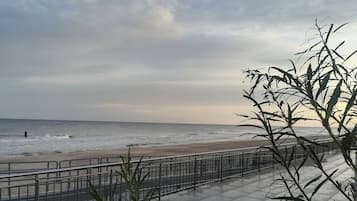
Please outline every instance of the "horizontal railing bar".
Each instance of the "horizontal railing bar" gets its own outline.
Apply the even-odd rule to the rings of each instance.
[[[150,173],[143,187],[140,191],[142,193],[151,189],[159,188],[159,193],[154,196],[158,198],[162,196],[187,189],[194,188],[205,183],[220,181],[227,178],[238,176],[242,177],[243,175],[273,167],[278,164],[273,160],[272,153],[267,150],[260,150],[258,146],[251,149],[236,149],[230,152],[224,151],[215,152],[205,155],[203,153],[195,154],[197,156],[184,156],[178,160],[172,160],[173,157],[155,158],[154,163],[149,160],[142,164],[145,172]],[[30,177],[17,177],[14,179],[5,180],[2,182],[12,182],[5,186],[0,188],[0,200],[40,200],[47,201],[55,199],[63,200],[78,200],[82,201],[90,199],[88,182],[93,182],[92,184],[105,196],[108,189],[112,189],[112,184],[116,188],[120,189],[116,195],[121,198],[128,195],[126,183],[122,181],[122,177],[114,173],[115,169],[107,166],[101,167],[95,167],[99,164],[89,166],[83,169],[65,172],[61,172],[55,171],[54,173],[36,174],[32,177],[31,182],[26,184],[17,182]],[[318,154],[330,151],[337,148],[330,140],[320,141],[325,146],[316,146]],[[290,154],[295,147],[296,143],[284,143],[279,148],[286,154]],[[294,161],[301,160],[303,155],[299,148],[295,154]],[[68,169],[77,169],[75,168],[65,168]],[[9,185],[13,182],[14,185]]]
[[[30,163],[45,163],[43,164],[52,163],[58,163],[58,161],[50,160],[51,161],[47,161],[43,160],[45,161],[18,161],[4,162],[0,162],[0,164],[9,164],[9,163],[13,164],[17,164]]]
[[[89,174],[85,174],[66,176],[62,176],[61,178],[57,178],[56,176],[46,178],[45,177],[46,181],[57,180],[67,180],[67,179],[80,177],[93,176],[104,174],[106,174],[111,171],[107,170],[109,171],[105,171],[98,173]],[[161,163],[163,165],[174,165],[184,163],[192,162],[192,160],[186,160],[184,161],[165,162]],[[201,158],[197,159],[197,161],[201,161],[216,159],[218,159],[222,156],[211,156],[213,157]],[[15,180],[11,180],[11,182],[26,181],[33,181],[33,178],[28,178],[30,179],[23,179]],[[160,166],[158,164],[155,164],[146,166],[144,167],[148,168],[152,168]],[[249,159],[254,158],[257,156],[244,156],[243,159]],[[269,155],[265,155],[261,156],[258,157],[262,158],[271,158],[271,156]],[[224,157],[234,156],[236,155],[232,154],[230,155],[225,155]],[[9,181],[5,181],[3,182],[7,182]]]
[[[0,175],[0,180],[2,179],[15,178],[17,177],[32,176],[43,174],[49,174],[67,172],[72,171],[89,169],[96,168],[100,168],[118,166],[122,164],[122,162],[115,162],[111,163],[106,163],[90,165],[73,167],[64,168],[51,170],[46,170],[33,172],[23,173],[4,175]],[[229,153],[227,152],[239,151],[252,150],[261,148],[261,146],[256,146],[254,147],[240,148],[236,149],[224,150],[209,152],[204,152],[192,154],[183,155],[175,156],[162,157],[146,159],[143,159],[142,162],[151,162],[168,159],[172,159],[188,157],[200,156],[212,154]],[[281,146],[285,146],[296,145],[296,143],[285,143],[280,145]],[[331,142],[331,140],[319,140],[315,142],[321,143],[326,142]],[[139,160],[134,160],[133,163],[135,163],[139,162]]]

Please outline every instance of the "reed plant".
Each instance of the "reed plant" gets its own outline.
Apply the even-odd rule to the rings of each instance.
[[[139,160],[133,161],[131,154],[129,147],[128,152],[126,157],[120,156],[122,164],[120,165],[120,169],[114,173],[123,179],[125,183],[130,201],[147,201],[152,200],[155,194],[156,190],[155,188],[150,190],[148,190],[145,194],[142,190],[145,182],[150,173],[149,171],[145,173],[142,164],[143,156],[141,156]],[[115,188],[109,190],[110,195],[108,199],[105,198],[99,193],[94,185],[90,184],[90,193],[93,198],[97,201],[104,201],[106,200],[110,201],[114,201],[115,193]]]
[[[346,54],[343,49],[346,44],[346,40],[338,41],[334,39],[347,23],[337,26],[333,24],[327,25],[320,25],[316,19],[315,24],[315,33],[308,41],[308,47],[295,55],[298,62],[291,60],[289,67],[279,67],[273,66],[262,70],[254,68],[245,71],[245,75],[252,83],[250,88],[244,91],[244,97],[252,103],[254,110],[248,115],[241,115],[248,121],[240,126],[256,127],[261,131],[256,135],[267,139],[271,146],[262,147],[272,152],[275,160],[285,171],[278,180],[286,189],[286,193],[282,196],[272,198],[280,200],[322,200],[317,196],[325,184],[331,184],[344,199],[349,201],[356,200],[355,180],[352,178],[340,181],[337,177],[338,168],[331,171],[324,168],[325,154],[317,154],[316,149],[324,146],[298,133],[297,127],[305,124],[320,126],[337,147],[338,154],[343,158],[344,162],[353,172],[357,171],[351,152],[355,146],[357,130],[357,104],[356,100],[357,92],[357,69],[351,59],[356,53],[356,49]],[[288,139],[293,139],[297,144],[292,153],[287,155],[279,149],[279,144],[284,142]],[[313,168],[317,169],[320,174],[307,180],[302,178],[302,174],[309,174],[302,171],[308,161],[313,164]],[[294,161],[295,150],[302,150],[303,158],[297,162]]]

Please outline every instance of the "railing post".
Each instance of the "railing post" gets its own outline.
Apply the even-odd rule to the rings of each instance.
[[[354,177],[355,181],[353,187],[354,185],[354,191],[356,191],[357,187],[357,172],[355,172]],[[355,165],[357,165],[357,150],[355,150]],[[355,196],[354,201],[357,201],[357,199]]]
[[[97,175],[98,173],[98,180],[99,190],[102,186],[102,175],[101,168],[98,168]]]
[[[120,186],[119,187],[119,201],[122,201],[122,196],[123,190],[122,192],[123,184],[123,179],[121,175],[119,175]],[[118,182],[118,177],[116,177],[116,185]]]
[[[242,152],[241,157],[241,176],[245,175],[244,174],[244,152]]]
[[[109,200],[112,201],[113,199],[113,194],[114,190],[112,184],[113,186],[113,171],[111,168],[109,178]]]
[[[259,152],[258,150],[257,154],[258,155],[257,160],[258,172],[262,171],[261,170],[261,166],[260,168],[261,164],[260,166],[261,156],[261,150],[259,147]]]
[[[206,178],[203,178],[204,173],[203,166],[203,161],[201,158],[200,163],[200,180],[204,180]]]
[[[11,198],[11,188],[10,187],[11,183],[11,179],[9,176],[8,181],[8,187],[9,185],[8,190],[8,194],[10,200]],[[12,174],[11,173],[11,164],[9,161],[8,166],[8,175]]]
[[[161,186],[162,172],[162,164],[160,161],[159,168],[159,173],[158,188],[158,200],[160,201],[161,199]]]
[[[194,161],[194,190],[196,188],[197,180],[197,159],[195,156]]]
[[[89,188],[89,183],[91,182],[90,179],[91,179],[89,173],[89,168],[87,168],[86,171],[87,178],[86,187]]]
[[[79,200],[80,194],[80,187],[81,179],[82,179],[79,175],[79,170],[77,170],[76,173],[76,188],[75,186],[76,190],[76,200]]]
[[[36,175],[35,178],[35,201],[39,201],[39,184],[38,175]]]
[[[47,161],[47,170],[50,170],[50,161]],[[47,174],[47,180],[49,178],[49,174]]]
[[[223,154],[221,154],[220,157],[220,182],[224,181],[223,180]]]
[[[56,164],[56,169],[59,170],[59,161],[57,159]],[[56,179],[57,179],[59,175],[57,170],[56,175]]]

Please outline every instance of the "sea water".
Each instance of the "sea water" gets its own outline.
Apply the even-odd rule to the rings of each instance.
[[[151,123],[117,122],[77,121],[47,120],[26,120],[0,119],[0,156],[9,156],[30,155],[42,153],[83,151],[92,150],[102,150],[120,148],[125,148],[129,146],[155,146],[177,144],[183,144],[218,141],[243,140],[262,139],[253,137],[258,131],[251,128],[241,127],[234,125],[211,125],[189,124]],[[300,134],[307,135],[314,135],[321,133],[321,129],[315,128],[299,128]],[[28,137],[23,137],[26,130]]]

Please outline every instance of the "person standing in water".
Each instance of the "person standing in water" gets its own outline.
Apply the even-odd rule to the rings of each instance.
[[[27,138],[28,134],[27,136],[27,131],[24,132],[24,137]]]

